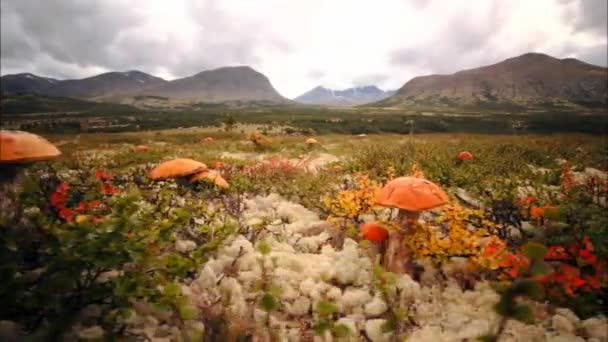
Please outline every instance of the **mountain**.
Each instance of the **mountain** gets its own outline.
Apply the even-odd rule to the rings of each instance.
[[[390,96],[395,93],[391,91],[386,92],[372,85],[373,86],[367,86],[350,88],[343,90],[334,90],[318,86],[294,99],[297,102],[308,104],[320,105],[339,106],[353,106],[378,101]]]
[[[118,96],[127,93],[137,92],[147,88],[162,84],[169,83],[165,80],[140,71],[129,71],[125,72],[110,72],[87,78],[75,80],[66,80],[58,83],[49,89],[46,95],[79,98],[89,98]]]
[[[415,77],[398,90],[394,96],[373,104],[374,106],[444,106],[498,104],[534,105],[577,104],[593,106],[602,106],[608,103],[608,68],[588,64],[572,58],[560,59],[537,53],[528,53],[491,65],[457,72],[450,75],[436,75]]]
[[[110,72],[82,79],[68,80],[62,80],[40,77],[29,73],[3,76],[0,79],[2,94],[31,93],[48,96],[78,98],[93,98],[101,96],[108,96],[134,92],[159,84],[167,83],[166,80],[138,71],[130,71],[126,72]]]
[[[255,101],[288,102],[272,86],[267,77],[247,66],[237,67],[227,67],[201,72],[193,76],[169,81],[138,71],[118,72],[110,72],[82,79],[68,80],[58,80],[45,78],[30,74],[5,75],[0,78],[2,94],[31,93],[47,96],[63,97],[114,102],[123,102],[129,98],[158,97],[196,102]]]
[[[266,76],[247,66],[237,66],[235,67],[226,67],[204,71],[192,76],[175,80],[158,86],[149,88],[138,92],[138,95],[158,96],[170,98],[204,102],[245,101],[266,101],[281,102],[288,101],[275,90]]]
[[[52,78],[47,78],[34,75],[30,73],[22,73],[18,74],[8,75],[0,77],[0,93],[4,94],[27,93],[36,93],[41,94],[45,90],[60,81]]]

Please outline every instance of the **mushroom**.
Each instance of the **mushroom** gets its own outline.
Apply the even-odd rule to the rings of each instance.
[[[388,230],[381,225],[375,222],[370,222],[365,224],[361,227],[361,231],[364,239],[374,242],[382,242],[386,240],[388,236]]]
[[[473,159],[473,155],[471,152],[467,151],[463,151],[458,154],[457,158],[462,161],[467,160]]]
[[[212,137],[204,137],[206,138],[202,139],[202,142],[205,143],[212,143],[216,140]]]
[[[62,154],[56,147],[47,140],[35,134],[21,131],[14,131],[2,130],[0,133],[0,162],[2,170],[2,180],[11,180],[17,175],[17,171],[20,165],[36,161],[49,160],[57,157]]]
[[[401,229],[389,233],[388,245],[384,257],[383,263],[385,268],[389,271],[396,273],[412,273],[412,267],[411,253],[405,245],[405,238],[412,233],[421,211],[433,209],[446,203],[449,199],[446,193],[437,185],[425,179],[416,177],[399,177],[387,183],[376,195],[375,202],[380,205],[399,209],[397,220]]]
[[[169,178],[174,178],[186,176],[190,175],[207,170],[208,169],[206,165],[200,162],[191,159],[183,158],[176,159],[164,162],[149,172],[148,177],[154,180],[159,180]]]
[[[258,132],[254,132],[249,136],[249,140],[253,142],[256,146],[261,147],[267,147],[269,146],[273,143],[270,139]]]
[[[146,145],[137,145],[135,149],[137,150],[135,151],[139,151],[142,152],[147,150],[148,149]]]
[[[215,170],[207,170],[194,174],[191,179],[191,182],[206,181],[211,181],[216,185],[221,188],[228,188],[229,186],[228,182]]]
[[[312,138],[308,138],[305,142],[305,143],[309,148],[319,144],[319,143],[316,139]]]

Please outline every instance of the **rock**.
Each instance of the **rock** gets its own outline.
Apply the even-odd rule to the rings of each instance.
[[[588,167],[586,167],[583,172],[584,172],[586,176],[591,177],[593,177],[600,180],[608,180],[608,173],[594,168]]]
[[[383,300],[379,297],[377,296],[373,298],[371,302],[367,303],[364,308],[366,316],[369,317],[373,317],[378,316],[382,314],[388,309],[387,305],[384,300]]]
[[[593,317],[595,318],[590,318],[585,320],[580,323],[589,338],[596,338],[602,341],[608,341],[608,330],[607,326],[608,324],[605,318],[603,319],[597,318]]]
[[[575,329],[574,325],[567,318],[561,315],[554,315],[552,319],[552,328],[557,331],[561,333],[572,333]]]
[[[77,335],[81,339],[86,339],[84,340],[93,339],[100,339],[104,336],[105,332],[104,331],[100,326],[96,325],[80,330]]]
[[[345,310],[346,309],[364,305],[372,299],[370,294],[368,290],[349,288],[344,291],[343,296],[339,302]]]
[[[461,188],[457,188],[456,193],[456,197],[457,197],[466,204],[472,207],[477,208],[483,208],[483,204],[479,201],[471,197],[465,190]]]
[[[521,231],[516,227],[511,225],[507,227],[509,236],[514,239],[521,239],[522,237]]]
[[[366,321],[365,326],[365,332],[368,338],[373,342],[388,342],[392,336],[392,332],[386,332],[388,333],[383,332],[383,327],[386,322],[386,319],[374,319]]]
[[[566,334],[562,334],[554,336],[551,336],[547,337],[547,342],[585,342],[585,339],[582,338],[573,334],[567,333]]]
[[[13,342],[24,341],[24,334],[19,325],[12,321],[4,320],[0,322],[0,341]]]
[[[580,323],[580,320],[572,310],[565,308],[556,308],[555,313],[560,315],[566,318],[572,323],[576,325]]]
[[[530,223],[529,221],[522,221],[521,224],[521,229],[528,234],[534,234],[537,232],[538,228]]]
[[[346,326],[350,331],[349,337],[353,337],[353,338],[358,336],[358,330],[356,324],[356,320],[351,317],[342,317],[336,321],[336,324],[340,324]]]
[[[95,304],[91,304],[82,309],[80,313],[80,317],[79,318],[84,321],[84,320],[88,320],[95,319],[102,316],[102,310],[101,306]]]
[[[185,253],[189,252],[195,249],[197,246],[195,242],[190,240],[177,240],[175,243],[175,247],[178,252]]]
[[[299,297],[290,304],[286,305],[286,309],[287,313],[292,315],[295,316],[301,316],[306,315],[310,311],[311,303],[310,299],[306,297]]]
[[[412,279],[409,275],[405,274],[399,278],[396,285],[401,291],[402,298],[417,298],[420,294],[421,289],[419,284]]]
[[[97,283],[104,283],[110,281],[115,278],[123,274],[121,272],[117,270],[112,270],[110,271],[104,272],[100,274],[96,280]]]

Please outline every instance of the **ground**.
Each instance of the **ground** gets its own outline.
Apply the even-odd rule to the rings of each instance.
[[[602,290],[607,290],[605,271],[600,270],[606,261],[605,224],[607,152],[605,138],[585,135],[511,136],[450,134],[416,135],[320,135],[318,146],[305,146],[306,136],[285,135],[279,130],[269,131],[270,145],[257,146],[248,140],[247,133],[264,127],[238,126],[232,131],[196,128],[117,134],[48,135],[64,154],[61,159],[25,167],[18,179],[2,191],[19,196],[1,204],[8,210],[1,224],[31,230],[36,242],[6,233],[2,236],[4,264],[13,263],[12,281],[23,288],[4,286],[2,301],[13,301],[15,309],[2,311],[3,329],[11,334],[59,334],[65,339],[96,339],[114,336],[170,341],[174,340],[389,341],[459,341],[493,335],[502,328],[499,341],[607,341],[605,317],[601,316]],[[362,239],[358,226],[367,221],[378,221],[393,229],[395,211],[369,204],[369,195],[391,178],[417,173],[441,186],[450,195],[450,205],[424,213],[418,223],[422,230],[410,239],[419,265],[416,274],[392,275],[377,264],[382,246]],[[541,278],[531,270],[503,261],[521,257],[518,253],[531,241],[542,245],[544,258],[556,277],[564,260],[554,261],[548,254],[562,246],[576,254],[576,281],[567,283]],[[193,158],[215,169],[231,184],[225,190],[210,184],[192,184],[185,178],[153,182],[146,177],[148,171],[163,161],[175,158]],[[516,302],[530,307],[531,319],[494,308],[507,300],[508,285],[531,279],[542,283],[544,298],[533,300],[529,294],[517,295]],[[471,151],[474,159],[463,161],[456,157],[460,151]],[[542,212],[548,205],[559,208],[553,216]],[[31,257],[32,245],[43,251]],[[62,326],[54,316],[66,317]],[[561,239],[568,233],[574,240]]]

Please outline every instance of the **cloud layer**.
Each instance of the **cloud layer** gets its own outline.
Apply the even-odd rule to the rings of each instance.
[[[344,0],[323,1],[265,0],[261,1],[239,0],[111,0],[97,1],[67,0],[1,0],[1,73],[31,72],[43,76],[63,78],[80,78],[111,70],[140,70],[170,79],[192,75],[206,69],[230,65],[249,65],[268,76],[277,90],[287,97],[295,97],[317,85],[338,88],[374,84],[386,89],[398,88],[411,78],[420,75],[452,72],[495,62],[527,52],[541,52],[563,58],[574,57],[598,65],[608,65],[607,0],[516,0],[494,1],[386,0],[382,1]]]

